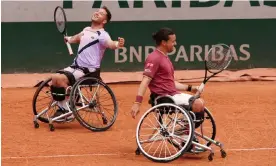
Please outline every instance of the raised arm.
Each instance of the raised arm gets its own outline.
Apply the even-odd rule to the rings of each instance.
[[[120,38],[119,36],[118,41],[114,41],[110,39],[107,41],[107,47],[111,49],[115,49],[119,48],[124,47],[125,40],[123,39],[125,38]]]
[[[80,43],[81,36],[83,35],[83,32],[81,32],[73,36],[65,36],[64,39],[65,41],[69,41],[67,42],[71,44],[74,43]]]

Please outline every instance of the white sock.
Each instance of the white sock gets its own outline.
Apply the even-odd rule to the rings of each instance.
[[[69,100],[66,99],[62,101],[59,101],[57,102],[58,106],[66,110],[69,110],[69,107],[68,109],[66,102]]]

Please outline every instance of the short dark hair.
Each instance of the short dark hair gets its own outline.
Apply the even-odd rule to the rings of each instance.
[[[105,6],[102,6],[104,7],[100,7],[105,10],[107,14],[107,22],[111,22],[110,21],[112,17],[110,10]]]
[[[162,40],[167,41],[169,40],[169,35],[173,35],[175,34],[172,29],[168,28],[164,27],[166,28],[161,28],[160,30],[155,33],[152,34],[152,37],[155,41],[157,46],[159,46],[161,44]]]

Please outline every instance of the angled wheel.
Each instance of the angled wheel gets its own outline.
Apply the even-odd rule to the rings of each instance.
[[[48,78],[48,79],[41,83],[37,89],[33,97],[32,103],[33,111],[34,115],[41,115],[37,118],[41,121],[47,123],[49,123],[48,119],[48,115],[50,117],[54,115],[56,108],[57,110],[56,102],[53,101],[50,89],[51,82],[51,78]]]
[[[70,96],[70,106],[73,113],[75,117],[79,122],[82,125],[86,128],[93,131],[104,131],[110,128],[114,123],[117,117],[118,111],[118,107],[115,96],[112,91],[105,83],[98,79],[90,77],[85,77],[76,82],[71,91]]]
[[[204,144],[207,146],[209,146],[213,143],[202,138],[204,136],[205,136],[212,139],[213,140],[215,140],[216,134],[216,126],[215,121],[210,111],[205,107],[204,110],[204,120],[201,125],[197,128],[194,130],[200,135],[197,135],[197,140],[198,138],[199,143]]]
[[[185,152],[187,151],[191,144],[193,138],[194,128],[193,122],[191,116],[187,111],[180,107],[173,104],[168,103],[164,103],[155,106],[149,109],[141,118],[138,124],[136,132],[136,141],[139,148],[144,156],[153,161],[158,162],[169,162],[174,160],[181,156]]]

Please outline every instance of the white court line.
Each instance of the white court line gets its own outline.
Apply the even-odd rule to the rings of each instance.
[[[19,157],[2,157],[2,159],[25,159],[40,158],[54,158],[69,157],[77,157],[92,156],[113,156],[120,155],[119,153],[117,154],[113,153],[115,154],[108,153],[104,154],[106,153],[101,154],[95,153],[91,153],[93,154],[85,154],[69,155],[57,155],[45,156],[47,155],[43,156],[35,156]]]
[[[131,154],[135,154],[134,150],[133,153],[98,153],[84,154],[68,155],[61,155],[41,156],[34,156],[18,157],[2,157],[2,159],[26,159],[43,158],[54,158],[71,157],[76,157],[93,156],[115,156]],[[226,152],[231,151],[255,151],[276,150],[276,148],[246,148],[244,149],[225,149]],[[218,151],[217,149],[216,151]]]
[[[229,149],[226,151],[255,151],[268,150],[276,150],[276,148],[249,148],[247,149]]]

